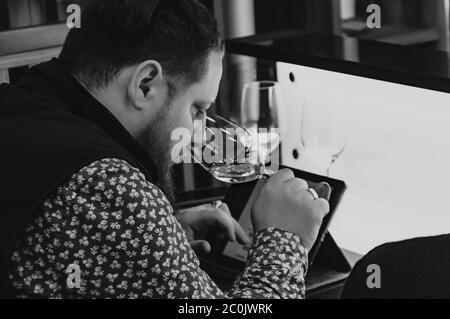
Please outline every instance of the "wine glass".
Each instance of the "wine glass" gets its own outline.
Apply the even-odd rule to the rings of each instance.
[[[235,184],[249,182],[260,178],[262,175],[260,164],[257,159],[257,154],[256,143],[253,142],[253,136],[248,129],[232,121],[216,115],[204,112],[200,114],[201,118],[194,119],[194,134],[191,146],[191,157],[213,176],[217,179],[223,182]]]
[[[241,124],[248,129],[253,137],[252,141],[257,144],[254,147],[258,149],[257,158],[266,175],[270,175],[274,173],[278,170],[279,162],[279,147],[286,121],[284,111],[284,103],[283,98],[279,84],[273,81],[261,81],[257,82],[251,82],[246,84],[243,89],[241,108]]]
[[[285,123],[283,103],[280,87],[276,82],[265,81],[263,82],[252,82],[245,85],[243,90],[242,107],[242,125],[214,114],[202,112],[194,122],[194,136],[191,145],[191,157],[217,179],[223,182],[236,184],[249,182],[261,178],[267,178],[278,170],[279,162],[279,151],[276,152],[280,143],[281,134],[280,125]]]
[[[329,176],[331,167],[344,151],[347,144],[347,138],[343,130],[344,127],[338,116],[338,109],[333,107],[328,103],[316,100],[305,98],[303,105],[301,131],[301,139],[304,150],[315,162],[319,167],[326,171],[326,175]]]

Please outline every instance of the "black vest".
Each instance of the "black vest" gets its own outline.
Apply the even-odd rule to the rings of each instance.
[[[40,212],[43,201],[67,178],[84,167],[97,160],[110,157],[123,159],[141,170],[151,182],[157,183],[157,169],[147,152],[137,144],[133,138],[112,114],[94,98],[54,59],[31,69],[17,85],[0,85],[0,231],[0,297],[13,297],[7,276],[8,264],[16,242],[24,232],[24,227]]]

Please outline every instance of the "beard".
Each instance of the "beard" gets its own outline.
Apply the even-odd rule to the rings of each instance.
[[[173,179],[173,163],[171,157],[171,135],[173,128],[173,118],[171,115],[172,106],[168,102],[156,115],[154,119],[146,126],[138,136],[137,140],[149,153],[157,167],[158,181],[157,185],[166,196],[170,203],[173,203],[175,196],[175,189]]]

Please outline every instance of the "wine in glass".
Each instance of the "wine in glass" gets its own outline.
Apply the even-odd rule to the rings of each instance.
[[[254,82],[246,84],[243,90],[242,107],[242,125],[214,114],[206,113],[200,113],[201,119],[197,118],[194,122],[194,136],[191,147],[191,157],[217,179],[223,182],[236,184],[243,183],[270,176],[278,170],[279,160],[278,156],[272,156],[278,148],[281,136],[280,125],[284,125],[283,102],[280,87],[276,82],[266,81],[262,82]]]
[[[257,159],[257,152],[256,145],[253,141],[253,136],[248,129],[232,121],[214,114],[210,114],[205,112],[202,119],[194,121],[194,135],[191,148],[191,154],[192,158],[217,179],[223,182],[236,184],[243,183],[255,180],[260,177],[260,164]]]

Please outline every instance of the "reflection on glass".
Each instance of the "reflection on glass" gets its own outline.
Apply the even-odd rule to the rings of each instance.
[[[316,163],[320,167],[326,171],[326,175],[329,176],[331,165],[337,160],[344,150],[347,144],[347,138],[344,132],[342,124],[338,119],[336,112],[339,111],[331,105],[323,102],[306,98],[303,105],[301,131],[301,138],[302,144],[306,152]]]
[[[270,163],[274,160],[279,160],[277,156],[272,156],[278,149],[286,121],[284,111],[285,110],[283,98],[279,84],[273,81],[261,81],[259,82],[252,82],[245,85],[243,90],[241,108],[241,121],[242,125],[248,128],[253,137],[253,141],[258,144],[253,147],[258,149],[258,160],[265,169],[265,174],[272,174],[276,171],[266,167],[271,164],[278,164],[270,166],[278,166],[279,163]]]

